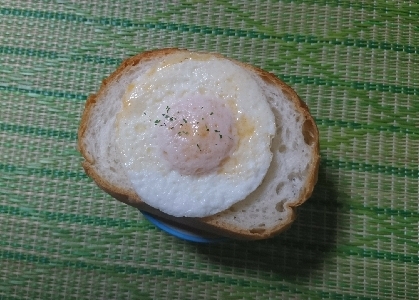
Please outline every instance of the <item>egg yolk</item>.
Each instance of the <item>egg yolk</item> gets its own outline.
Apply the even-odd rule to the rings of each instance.
[[[200,96],[183,99],[172,107],[167,106],[162,114],[162,119],[155,123],[158,134],[158,138],[161,154],[172,169],[183,175],[196,175],[209,173],[215,170],[231,155],[237,143],[237,134],[233,116],[229,108],[224,104],[217,100]]]

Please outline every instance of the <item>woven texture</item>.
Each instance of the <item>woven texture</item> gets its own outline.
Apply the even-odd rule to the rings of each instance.
[[[327,0],[253,1],[131,1],[1,0],[0,9],[0,299],[418,299],[419,249],[418,159],[419,136],[419,5],[412,2]],[[318,184],[312,198],[301,207],[298,219],[287,232],[271,240],[252,242],[230,242],[212,245],[193,244],[172,237],[154,227],[134,209],[116,201],[96,187],[80,168],[81,157],[76,149],[77,129],[86,97],[96,91],[102,79],[111,73],[123,59],[142,51],[163,47],[180,47],[195,50],[219,52],[232,58],[251,63],[275,74],[293,87],[310,108],[320,130],[322,159]]]

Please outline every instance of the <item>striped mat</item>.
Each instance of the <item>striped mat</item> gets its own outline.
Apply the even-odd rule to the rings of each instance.
[[[419,139],[419,7],[418,2],[382,0],[262,0],[152,1],[1,0],[0,5],[0,299],[418,299],[419,249],[418,159]],[[81,156],[76,150],[77,129],[86,97],[96,91],[102,79],[111,73],[123,59],[142,51],[163,47],[180,47],[192,50],[219,52],[232,58],[251,63],[275,74],[293,87],[310,108],[320,130],[322,159],[318,184],[312,198],[299,210],[299,217],[289,231],[271,240],[252,242],[231,241],[210,245],[196,244],[177,239],[159,230],[134,209],[114,200],[96,187],[81,169]]]

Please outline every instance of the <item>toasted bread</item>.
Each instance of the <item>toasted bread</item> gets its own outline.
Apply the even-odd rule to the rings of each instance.
[[[260,83],[266,92],[277,123],[277,134],[272,141],[271,150],[274,155],[269,169],[261,185],[249,196],[220,213],[202,218],[178,217],[171,216],[160,211],[143,202],[134,190],[125,172],[115,140],[115,118],[122,105],[122,98],[128,85],[135,79],[137,73],[169,55],[185,50],[170,48],[141,53],[124,61],[117,70],[104,80],[97,93],[88,98],[81,119],[78,135],[78,147],[85,160],[82,165],[88,175],[94,180],[97,185],[116,199],[127,204],[165,219],[192,227],[232,238],[253,240],[269,238],[288,228],[296,217],[296,208],[310,197],[316,183],[320,159],[319,152],[319,136],[317,127],[306,106],[293,89],[272,74],[254,66],[226,58],[219,54],[210,54],[231,61],[243,68],[243,72],[250,72]],[[289,167],[284,171],[284,161],[295,161],[298,166],[299,158],[293,148],[300,145],[308,148],[305,154],[308,158],[308,162],[305,166]],[[302,188],[292,197],[284,197],[281,191],[288,189],[295,179],[302,181]],[[292,108],[295,115],[291,121],[289,116],[280,115],[282,104]],[[295,143],[287,137],[287,130],[296,134]]]

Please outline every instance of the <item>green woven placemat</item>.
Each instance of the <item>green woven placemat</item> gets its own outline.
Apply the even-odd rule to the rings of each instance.
[[[418,299],[419,249],[418,159],[419,134],[419,4],[413,2],[324,0],[267,1],[181,1],[170,2],[148,1],[28,1],[2,0],[0,4],[0,299]],[[162,47],[181,47],[193,50],[214,51],[261,67],[274,73],[292,86],[307,103],[319,126],[322,158],[319,181],[313,196],[299,211],[299,217],[289,231],[271,240],[255,242],[233,242],[211,245],[192,244],[172,237],[158,230],[133,209],[114,200],[97,188],[80,167],[81,158],[76,149],[77,128],[86,97],[97,90],[100,83],[124,58],[142,51]]]

